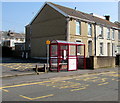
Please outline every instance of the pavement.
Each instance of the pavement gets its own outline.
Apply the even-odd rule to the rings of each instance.
[[[11,77],[21,76],[30,75],[37,75],[35,71],[33,71],[33,67],[34,69],[36,65],[39,65],[39,67],[44,67],[44,65],[45,63],[38,60],[27,60],[23,59],[9,58],[4,58],[0,59],[3,61],[0,64],[0,65],[2,69],[2,75],[0,77],[4,78]],[[67,71],[53,72],[46,72],[48,73],[43,72],[39,72],[39,75],[43,74],[42,75],[42,79],[43,77],[50,78],[54,77],[67,76],[77,75],[90,74],[96,73],[107,72],[112,71],[114,69],[116,72],[118,69],[118,67],[114,67],[116,68],[103,68],[92,70],[88,69],[84,70],[71,71]]]
[[[2,71],[0,77],[4,78],[7,77],[11,77],[20,76],[29,75],[36,74],[34,70],[33,72],[33,68],[35,68],[37,64],[39,67],[44,67],[44,63],[45,65],[44,61],[41,61],[33,59],[22,59],[18,58],[4,57],[5,58],[0,58],[0,62],[1,60],[0,64],[0,68],[3,68],[1,69]]]

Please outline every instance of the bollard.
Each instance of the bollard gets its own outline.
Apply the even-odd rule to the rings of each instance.
[[[38,74],[36,75],[39,75],[38,68],[37,64],[36,66],[36,70],[34,71]]]
[[[45,63],[44,65],[45,73],[47,72],[47,68]]]

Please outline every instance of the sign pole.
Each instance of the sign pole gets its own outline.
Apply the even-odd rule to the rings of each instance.
[[[48,40],[46,41],[47,47],[47,71],[49,67],[48,68],[49,64],[49,47],[50,41]]]

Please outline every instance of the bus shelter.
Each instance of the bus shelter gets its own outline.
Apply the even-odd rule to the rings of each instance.
[[[49,62],[50,66],[49,70],[52,71],[56,70],[58,72],[61,70],[73,71],[78,69],[79,64],[78,59],[82,58],[83,62],[82,62],[84,70],[85,68],[86,70],[86,65],[85,50],[85,44],[84,44],[80,42],[70,42],[57,40],[53,40],[50,44],[50,48],[49,51],[50,49],[49,54],[50,52],[49,58]]]

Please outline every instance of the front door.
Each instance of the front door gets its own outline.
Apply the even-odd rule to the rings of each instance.
[[[88,41],[88,56],[92,56],[92,41]]]
[[[107,46],[107,51],[109,57],[110,55],[110,43],[108,43]]]

